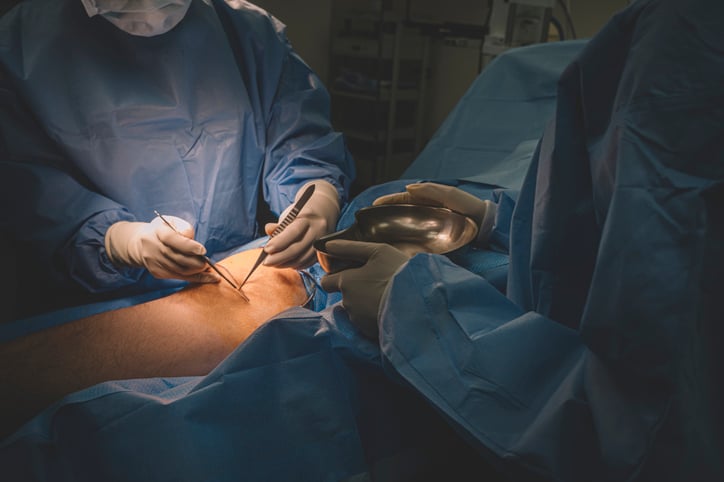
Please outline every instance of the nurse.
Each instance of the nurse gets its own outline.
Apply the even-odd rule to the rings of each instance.
[[[365,265],[325,276],[321,283],[326,290],[341,291],[348,315],[364,334],[378,340],[385,364],[419,392],[452,423],[519,480],[592,481],[724,481],[723,453],[722,308],[724,261],[724,96],[724,3],[717,0],[638,0],[614,17],[586,46],[559,79],[556,116],[542,137],[522,187],[510,223],[510,264],[505,295],[484,279],[458,267],[443,256],[419,254],[410,259],[392,246],[348,241],[327,242],[326,250],[337,256],[355,258]],[[447,205],[456,197],[464,200],[456,209],[470,215],[483,211],[483,202],[445,185],[413,184],[405,192],[377,200]]]
[[[306,185],[315,183],[315,193],[294,222],[267,245],[267,266],[304,268],[316,261],[311,241],[333,230],[355,170],[341,134],[333,131],[328,115],[330,99],[320,80],[296,54],[284,34],[284,25],[261,9],[245,2],[213,0],[28,0],[20,3],[0,18],[0,196],[3,209],[0,232],[14,242],[17,258],[25,261],[19,280],[23,293],[33,292],[33,311],[43,299],[61,305],[165,287],[184,282],[219,282],[199,254],[218,259],[263,233],[261,213],[272,211],[264,230],[269,234]],[[154,216],[154,209],[171,218],[179,235]]]

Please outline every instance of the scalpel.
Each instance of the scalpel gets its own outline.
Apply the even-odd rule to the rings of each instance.
[[[312,195],[315,189],[315,185],[311,184],[306,189],[290,211],[272,233],[270,239],[282,232],[290,223],[294,221],[301,210]],[[267,252],[263,250],[262,251],[248,274],[241,284],[238,289],[241,290],[241,288],[267,256]]]

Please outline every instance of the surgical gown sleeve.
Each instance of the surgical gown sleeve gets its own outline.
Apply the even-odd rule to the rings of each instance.
[[[46,278],[54,292],[73,287],[82,295],[107,291],[115,295],[169,286],[172,280],[156,280],[141,269],[115,269],[104,252],[103,241],[107,227],[119,220],[150,221],[155,209],[181,217],[194,225],[196,239],[205,245],[211,257],[221,257],[256,236],[259,190],[275,212],[281,212],[292,201],[298,188],[310,179],[327,178],[344,195],[353,174],[353,165],[341,135],[332,131],[328,116],[329,99],[320,81],[294,53],[283,33],[283,25],[263,10],[246,2],[193,2],[183,22],[165,34],[149,40],[124,34],[101,17],[89,18],[73,0],[58,2],[23,2],[0,19],[0,62],[8,74],[1,123],[9,151],[3,154],[4,210],[3,222],[23,251],[23,258],[35,264],[36,279]]]
[[[341,133],[333,131],[329,119],[329,96],[321,81],[295,53],[290,51],[287,56],[268,131],[269,141],[264,179],[264,194],[273,212],[280,212],[293,202],[295,193],[307,182],[316,179],[325,179],[337,188],[341,203],[346,201],[350,184],[355,172],[351,155],[348,151]]]
[[[285,34],[285,26],[275,18],[260,10],[259,14],[269,17],[264,33],[265,41],[264,49],[254,52],[261,67],[256,75],[264,75],[263,79],[247,79],[247,84],[256,85],[260,92],[261,109],[265,112],[265,140],[266,150],[262,175],[263,196],[273,212],[278,214],[294,201],[295,194],[306,182],[317,179],[325,179],[335,186],[342,202],[346,201],[351,181],[355,174],[353,160],[347,148],[342,134],[333,130],[330,119],[330,100],[328,92],[318,77],[293,49]],[[230,18],[239,37],[243,37],[250,24],[231,9]],[[248,49],[237,53],[237,57],[243,57],[251,53]],[[225,10],[219,13],[223,19]]]
[[[25,270],[43,274],[43,280],[36,279],[38,290],[45,281],[53,280],[48,286],[61,284],[80,285],[88,291],[97,292],[120,287],[135,282],[142,273],[141,269],[118,269],[108,259],[103,242],[105,230],[114,222],[135,219],[124,207],[92,190],[79,172],[73,172],[57,147],[48,137],[7,81],[0,79],[0,195],[3,212],[0,231],[10,235],[17,243],[16,247]]]
[[[506,295],[439,255],[417,255],[392,279],[380,311],[380,344],[388,364],[458,427],[472,443],[527,481],[532,475],[558,481],[722,481],[722,432],[721,345],[724,341],[721,313],[724,264],[724,126],[722,3],[705,0],[686,2],[641,0],[618,15],[586,47],[560,78],[555,119],[543,136],[520,193],[511,224],[511,261]]]

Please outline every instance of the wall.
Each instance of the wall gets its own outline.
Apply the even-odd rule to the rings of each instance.
[[[428,140],[434,133],[468,88],[479,72],[480,40],[459,38],[435,38],[431,45],[430,70],[428,82],[428,93],[425,108],[425,122],[423,126],[423,139]],[[436,0],[411,0],[410,16],[415,19],[464,24],[484,25],[488,14],[487,0],[448,0],[443,3]]]
[[[426,120],[423,137],[429,139],[465,92],[478,74],[479,41],[468,39],[439,38],[432,43],[426,110]],[[286,24],[288,37],[297,51],[326,83],[328,76],[331,9],[333,2],[340,2],[344,0],[257,0],[252,2],[267,10]],[[414,18],[445,22],[483,24],[487,14],[487,0],[410,0],[410,15]],[[613,14],[626,6],[629,0],[562,0],[569,6],[578,38],[592,37]],[[562,11],[558,8],[555,14],[564,23]]]
[[[630,1],[626,0],[571,0],[565,3],[570,3],[570,11],[576,28],[576,32],[579,38],[589,38],[596,34],[600,29],[612,15],[626,7]]]
[[[426,111],[425,138],[429,139],[447,116],[478,74],[478,61],[479,41],[456,39],[436,39],[432,49],[430,86]],[[616,12],[628,5],[628,0],[563,0],[569,7],[578,38],[587,38],[593,36],[608,20]],[[437,13],[438,21],[468,22],[483,22],[487,12],[487,0],[447,0],[442,8],[438,0],[412,0],[412,12]],[[563,11],[559,6],[553,14],[562,22],[566,22]]]
[[[323,81],[327,80],[329,57],[329,50],[331,14],[331,5],[333,0],[252,0],[253,3],[263,8],[287,25],[287,35],[294,48],[299,54],[304,59]]]

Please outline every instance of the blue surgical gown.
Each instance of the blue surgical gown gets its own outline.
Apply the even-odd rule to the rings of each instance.
[[[260,328],[205,378],[110,381],[74,394],[57,403],[0,444],[0,466],[17,480],[176,480],[496,480],[466,464],[471,459],[488,461],[512,475],[512,481],[722,481],[722,410],[724,398],[719,367],[723,366],[724,181],[723,6],[719,0],[637,0],[589,41],[560,79],[555,120],[542,137],[515,204],[510,226],[510,267],[506,295],[486,280],[440,256],[418,255],[402,268],[389,286],[381,309],[379,346],[358,336],[339,303],[317,313],[299,309],[284,312]],[[468,445],[454,444],[438,422],[447,422]],[[441,471],[425,472],[430,463],[441,464]]]
[[[104,248],[104,234],[110,225],[119,221],[151,221],[154,210],[186,219],[195,229],[195,236],[215,259],[258,236],[257,216],[262,198],[276,215],[291,203],[297,190],[308,180],[325,179],[335,185],[344,201],[355,168],[341,134],[333,131],[328,116],[330,98],[320,80],[296,54],[285,37],[284,25],[261,9],[245,2],[193,1],[186,17],[169,33],[151,38],[128,35],[100,16],[89,18],[78,0],[29,0],[21,3],[0,19],[0,204],[2,208],[0,231],[14,239],[23,267],[21,275],[32,279],[33,292],[51,296],[74,287],[80,292],[101,292],[128,287],[153,290],[164,286],[141,269],[119,269],[110,263]]]
[[[555,120],[543,135],[519,195],[512,221],[507,296],[486,281],[440,256],[418,255],[400,270],[388,288],[380,318],[380,347],[390,366],[447,417],[473,443],[494,453],[498,461],[521,480],[592,481],[723,481],[722,365],[724,273],[724,5],[720,0],[639,0],[613,18],[587,45],[559,79]]]

